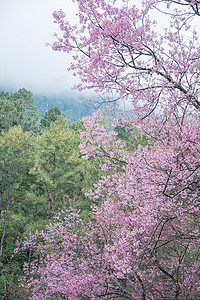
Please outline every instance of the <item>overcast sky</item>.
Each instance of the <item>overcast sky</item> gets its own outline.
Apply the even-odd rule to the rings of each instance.
[[[70,0],[0,0],[0,88],[9,88],[13,90],[17,90],[23,87],[34,93],[39,93],[43,95],[53,94],[68,93],[71,89],[75,82],[77,83],[79,79],[72,76],[72,73],[68,72],[67,68],[70,64],[70,55],[62,52],[57,52],[46,46],[46,43],[52,43],[55,39],[53,35],[56,31],[60,35],[60,30],[57,24],[53,23],[53,19],[52,15],[53,11],[61,9],[66,13],[67,19],[76,24],[79,19],[76,17],[77,9],[76,5]]]
[[[72,76],[67,70],[70,63],[70,56],[65,53],[52,51],[51,47],[47,47],[45,43],[52,43],[55,39],[52,34],[60,31],[57,25],[53,22],[52,11],[61,9],[65,12],[70,20],[76,23],[76,7],[71,0],[0,0],[0,87],[9,88],[16,90],[23,87],[34,93],[40,93],[44,95],[51,93],[61,93],[69,91],[77,79]]]

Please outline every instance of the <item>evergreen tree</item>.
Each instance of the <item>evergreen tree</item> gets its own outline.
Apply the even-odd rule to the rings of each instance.
[[[40,123],[42,128],[49,127],[51,123],[56,121],[62,114],[58,107],[56,106],[52,108],[50,108],[47,112],[46,111],[44,116],[41,120]]]
[[[34,129],[39,118],[35,104],[34,106],[34,101],[32,93],[23,88],[17,92],[9,94],[8,92],[0,92],[0,132],[3,130],[8,131],[10,127],[16,126],[20,125],[24,131],[29,131],[32,129]]]

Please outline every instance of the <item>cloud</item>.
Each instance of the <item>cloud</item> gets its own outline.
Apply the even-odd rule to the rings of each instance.
[[[69,90],[78,79],[75,78],[66,70],[70,63],[71,58],[69,54],[53,51],[51,47],[47,47],[45,43],[51,43],[55,40],[53,36],[55,32],[59,32],[59,28],[53,21],[52,12],[55,10],[63,9],[73,23],[77,23],[76,14],[76,7],[71,0],[0,0],[0,38],[1,42],[0,57],[0,86],[7,87],[14,89],[18,89],[23,87],[35,93],[41,93],[45,94],[56,93],[63,93]]]

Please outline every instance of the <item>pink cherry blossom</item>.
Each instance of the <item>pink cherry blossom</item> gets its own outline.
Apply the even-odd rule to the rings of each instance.
[[[166,299],[187,300],[200,298],[200,210],[200,104],[199,100],[200,68],[200,52],[198,35],[192,23],[192,18],[199,18],[200,1],[192,0],[143,1],[139,9],[130,1],[124,1],[120,8],[114,1],[96,0],[91,1],[76,0],[79,7],[80,28],[71,27],[62,11],[54,13],[55,21],[59,24],[63,36],[54,43],[53,49],[68,52],[75,51],[74,61],[70,67],[81,79],[82,83],[76,87],[80,89],[91,88],[102,94],[111,102],[121,99],[132,102],[130,110],[119,119],[113,120],[112,129],[104,124],[102,112],[97,110],[93,115],[83,119],[85,128],[81,135],[82,141],[80,147],[84,160],[95,158],[101,169],[101,177],[86,195],[93,201],[91,221],[86,223],[73,209],[58,214],[53,223],[48,225],[44,231],[31,234],[24,243],[21,250],[34,249],[35,257],[30,266],[24,265],[25,283],[30,293],[30,299],[105,299],[156,300]],[[156,32],[151,14],[155,8],[169,17],[169,26],[163,34]],[[125,141],[119,138],[115,126],[120,126],[129,133],[129,141],[133,146],[128,148]],[[145,134],[146,144],[137,146],[136,139],[140,133]],[[21,251],[19,246],[16,251]]]

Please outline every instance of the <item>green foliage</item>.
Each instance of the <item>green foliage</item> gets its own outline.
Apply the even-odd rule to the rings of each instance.
[[[37,137],[36,141],[35,156],[35,162],[34,166],[30,171],[31,174],[35,176],[37,181],[43,184],[44,188],[44,192],[43,196],[49,204],[49,213],[47,210],[47,215],[50,214],[50,218],[54,212],[63,207],[67,208],[72,204],[69,202],[75,199],[75,203],[79,202],[79,206],[81,210],[90,210],[89,205],[83,192],[84,171],[86,162],[81,158],[78,146],[80,141],[78,126],[74,124],[75,130],[71,130],[72,126],[67,126],[64,116],[60,116],[56,121],[51,123],[50,127],[45,129],[41,135]],[[87,201],[87,205],[83,204]]]
[[[118,135],[117,137],[124,142],[128,151],[132,151],[138,147],[139,145],[144,146],[148,144],[148,137],[145,133],[140,131],[135,127],[130,124],[127,123],[123,125],[125,126],[116,126],[115,129]]]
[[[34,100],[32,97],[32,93],[24,89],[21,89],[17,92],[9,94],[8,92],[0,92],[0,132],[4,130],[4,131],[8,131],[10,127],[16,126],[20,125],[24,131],[28,131],[34,129],[39,118],[39,116],[37,113],[37,109],[34,104]]]
[[[68,125],[69,130],[71,130],[77,135],[77,139],[78,137],[80,142],[80,135],[81,131],[84,131],[85,130],[84,123],[82,120],[77,120],[79,121],[76,121]]]
[[[80,131],[84,130],[83,121],[78,121],[71,124],[67,124],[65,118],[57,107],[49,110],[41,121],[43,129],[36,122],[38,118],[31,93],[23,89],[15,93],[11,94],[2,92],[0,95],[0,103],[2,104],[0,108],[0,170],[0,240],[5,230],[5,236],[3,239],[3,250],[0,267],[0,300],[6,295],[9,300],[20,299],[18,300],[27,299],[26,290],[19,287],[18,280],[22,275],[22,269],[24,262],[28,260],[28,252],[19,253],[13,257],[13,253],[16,246],[16,241],[21,242],[31,232],[44,229],[47,222],[47,218],[49,198],[51,192],[51,203],[49,221],[58,211],[72,206],[79,209],[84,219],[88,221],[91,217],[90,200],[84,196],[87,179],[87,162],[82,159],[78,146],[80,142]],[[4,225],[6,219],[6,227]]]
[[[60,116],[62,115],[61,112],[58,107],[54,106],[56,107],[50,108],[47,112],[46,111],[44,116],[41,120],[40,123],[42,128],[48,127],[46,128],[50,127],[50,125],[51,123],[56,121],[59,117]]]

